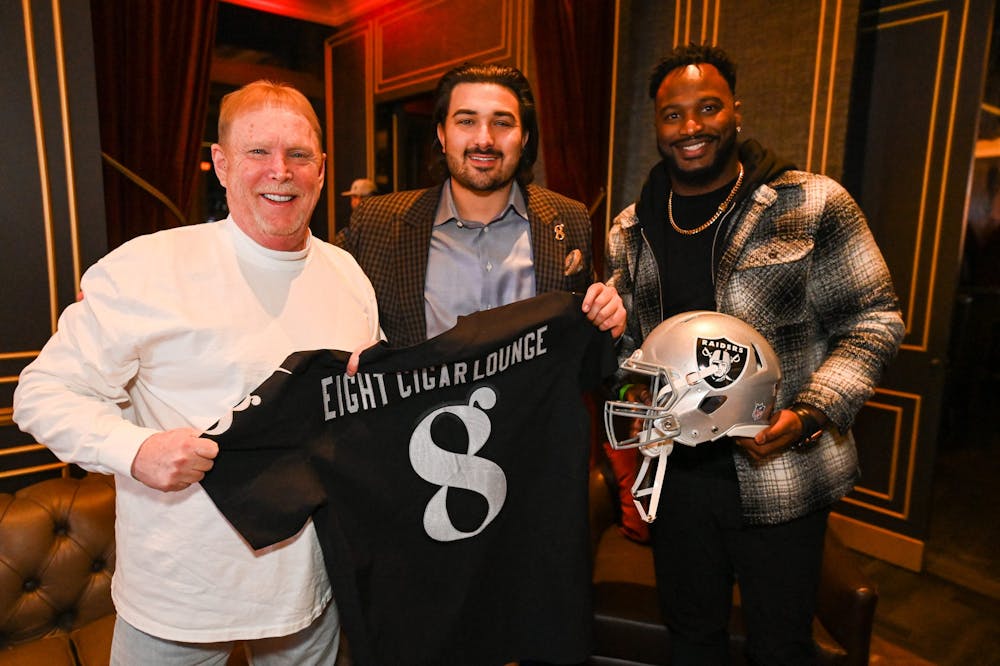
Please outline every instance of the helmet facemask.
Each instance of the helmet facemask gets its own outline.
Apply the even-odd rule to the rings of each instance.
[[[611,446],[616,449],[626,449],[650,446],[667,441],[672,441],[680,432],[676,418],[670,411],[683,393],[676,389],[667,370],[641,361],[638,354],[634,354],[620,366],[638,375],[649,376],[649,394],[653,397],[652,404],[623,400],[607,402],[605,408],[605,425]],[[626,437],[620,438],[618,433],[627,433]],[[622,419],[622,425],[617,424],[615,419]],[[639,428],[633,427],[638,422]]]

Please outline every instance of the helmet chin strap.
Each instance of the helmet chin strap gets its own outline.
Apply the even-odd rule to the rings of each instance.
[[[655,521],[668,457],[674,446],[672,440],[645,446],[640,448],[643,458],[634,483],[631,489],[634,504],[642,520],[648,523]],[[642,487],[647,481],[650,475],[650,466],[656,460],[654,482],[646,487]],[[649,510],[645,509],[643,500],[648,497]]]
[[[669,432],[654,426],[640,434],[640,439],[654,442],[637,447],[642,454],[642,461],[636,479],[631,489],[634,504],[642,520],[648,523],[655,522],[668,458],[672,452],[675,444],[673,438],[661,439],[655,438],[650,431],[654,429],[662,435],[675,436],[681,431],[677,430]],[[644,502],[648,497],[648,511],[644,505]],[[680,443],[686,446],[696,446],[693,444]],[[652,483],[646,486],[651,475]],[[651,469],[655,465],[655,472]]]

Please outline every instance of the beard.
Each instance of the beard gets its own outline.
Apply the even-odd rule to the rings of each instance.
[[[657,144],[658,151],[665,163],[672,182],[681,183],[691,188],[703,187],[714,182],[724,171],[737,150],[736,135],[735,131],[719,137],[717,150],[711,163],[695,169],[682,169],[672,152]]]
[[[448,171],[451,177],[467,190],[479,192],[492,192],[505,188],[514,180],[519,166],[519,161],[512,164],[504,163],[489,171],[482,171],[474,167],[467,155],[473,151],[469,151],[459,160],[450,155],[446,155]],[[492,154],[500,156],[499,152],[494,151]],[[482,151],[474,151],[478,154],[482,154]]]

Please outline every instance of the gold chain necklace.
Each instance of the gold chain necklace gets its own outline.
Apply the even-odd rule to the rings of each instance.
[[[678,226],[674,219],[672,203],[673,199],[673,190],[671,189],[668,198],[668,219],[674,230],[683,235],[693,235],[697,234],[711,226],[730,206],[741,185],[744,175],[744,169],[742,163],[739,163],[739,173],[735,184],[733,188],[712,217],[706,222],[694,229],[685,229]]]

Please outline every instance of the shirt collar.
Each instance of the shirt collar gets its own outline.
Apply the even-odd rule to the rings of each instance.
[[[434,220],[434,226],[442,225],[453,220],[460,220],[456,210],[451,188],[451,177],[444,182]],[[528,220],[526,201],[523,191],[515,179],[512,184],[507,203],[498,215],[493,218],[492,222],[503,218],[511,208],[519,216],[525,220]]]

